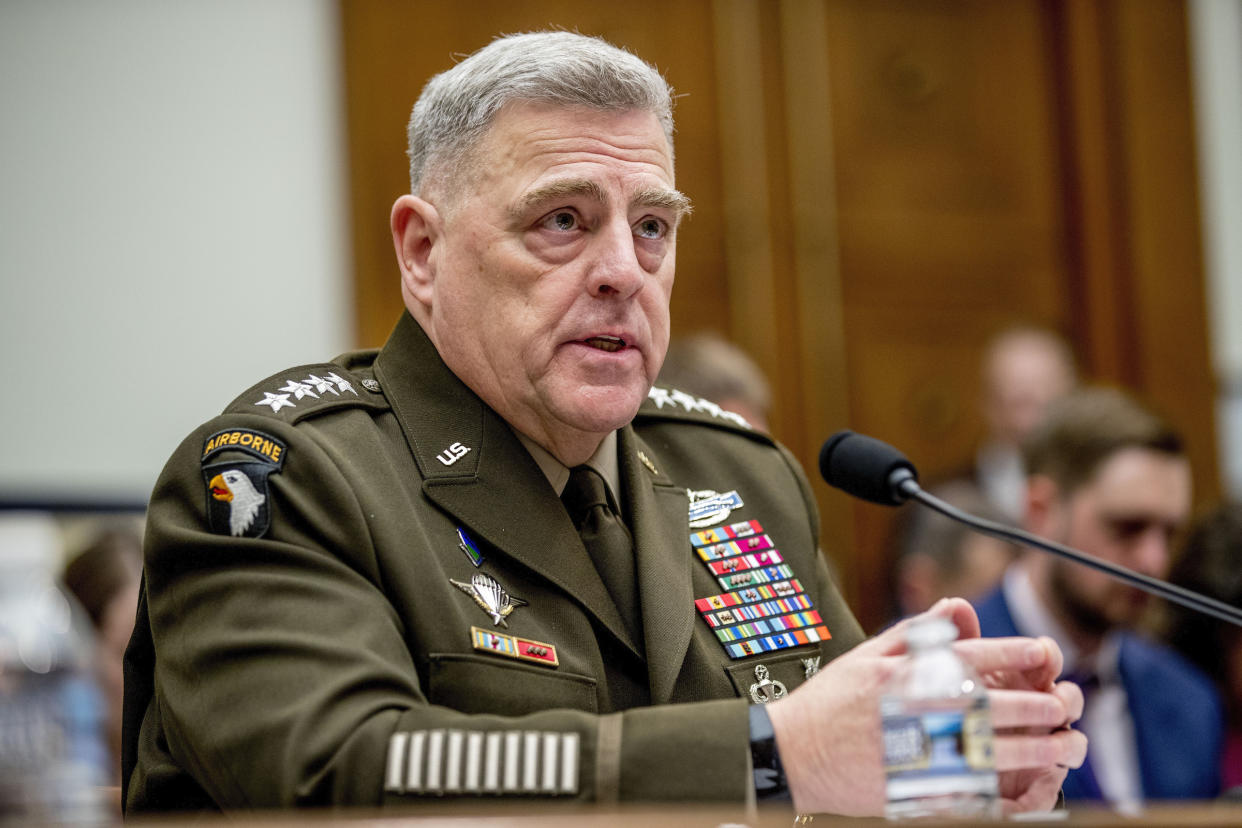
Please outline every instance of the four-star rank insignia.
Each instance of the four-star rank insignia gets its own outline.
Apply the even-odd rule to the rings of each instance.
[[[689,537],[695,552],[716,579],[723,593],[695,600],[695,606],[731,658],[740,658],[781,649],[800,646],[830,639],[830,631],[797,577],[758,520],[751,520],[694,532]]]
[[[257,431],[238,428],[217,432],[206,440],[201,457],[201,469],[206,489],[208,523],[213,532],[234,537],[259,538],[267,531],[270,521],[268,478],[281,470],[285,456],[285,445],[275,438]],[[212,463],[208,461],[226,451],[239,454],[251,459],[233,459]]]

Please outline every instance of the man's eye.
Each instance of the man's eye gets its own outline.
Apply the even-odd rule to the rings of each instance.
[[[561,210],[550,214],[545,218],[543,223],[545,227],[559,231],[570,231],[578,228],[579,224],[578,218],[574,212],[566,210]]]
[[[648,239],[658,239],[663,238],[666,234],[666,226],[664,222],[656,218],[648,217],[641,220],[634,225],[635,234],[641,238]]]
[[[1114,536],[1119,539],[1126,540],[1137,537],[1147,530],[1151,524],[1145,520],[1139,519],[1123,519],[1113,521],[1112,526]]]

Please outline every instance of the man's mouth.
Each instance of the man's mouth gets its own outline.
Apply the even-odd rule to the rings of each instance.
[[[585,344],[603,351],[610,352],[615,352],[623,349],[626,345],[625,340],[616,337],[608,336],[596,336],[584,340]]]

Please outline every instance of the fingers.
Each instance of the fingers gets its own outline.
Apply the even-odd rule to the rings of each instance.
[[[1084,699],[1081,687],[1071,682],[1066,681],[1055,683],[1053,690],[1053,694],[1060,699],[1067,712],[1067,719],[1063,724],[1068,725],[1079,720],[1083,714],[1084,706]]]
[[[1028,771],[1005,774],[1001,774],[1001,788],[1007,795],[1002,798],[1002,811],[1006,817],[1018,813],[1037,811],[1050,811],[1054,808],[1059,797],[1059,792],[1067,773],[1067,769],[1054,767],[1044,772],[1034,773]]]
[[[960,598],[942,598],[925,612],[901,621],[855,648],[874,655],[899,655],[906,652],[906,632],[911,624],[931,616],[943,617],[953,621],[959,632],[959,639],[976,639],[981,635],[978,620],[973,608],[967,600]]]
[[[1064,667],[1064,656],[1058,644],[1051,638],[1047,636],[1040,636],[1037,640],[1043,644],[1048,652],[1048,667],[1050,671],[1049,681],[1053,680],[1060,675]]]
[[[971,639],[978,638],[981,634],[980,626],[977,615],[972,605],[963,598],[946,598],[936,604],[928,611],[947,616],[953,622],[959,631],[959,639]]]
[[[1017,734],[996,734],[994,754],[998,771],[1010,771],[1058,767],[1069,768],[1079,768],[1085,759],[1087,748],[1087,737],[1078,730],[1064,729],[1041,735]]]
[[[957,653],[980,673],[993,673],[1016,672],[1026,674],[1042,674],[1048,670],[1050,653],[1043,640],[1018,637],[1004,638],[976,638],[957,642],[955,646]],[[1051,675],[1046,684],[1051,687]]]
[[[925,612],[924,616],[937,616],[949,619],[959,631],[959,639],[978,638],[981,633],[977,615],[972,605],[965,599],[958,597],[947,597],[939,600]]]
[[[1071,709],[1066,702],[1072,702],[1072,693],[1066,692],[1071,698],[1067,699],[1055,693],[1020,690],[990,690],[989,695],[993,728],[997,730],[1020,728],[1059,728],[1077,719],[1071,717]]]

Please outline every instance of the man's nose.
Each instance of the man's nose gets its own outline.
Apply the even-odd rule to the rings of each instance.
[[[1153,526],[1147,528],[1138,538],[1133,550],[1132,562],[1135,569],[1140,572],[1155,577],[1164,577],[1167,573],[1170,560],[1170,539],[1163,527]]]
[[[638,292],[643,285],[647,275],[638,258],[632,229],[624,219],[610,222],[598,232],[592,246],[592,259],[588,276],[588,289],[591,295],[629,297]]]

